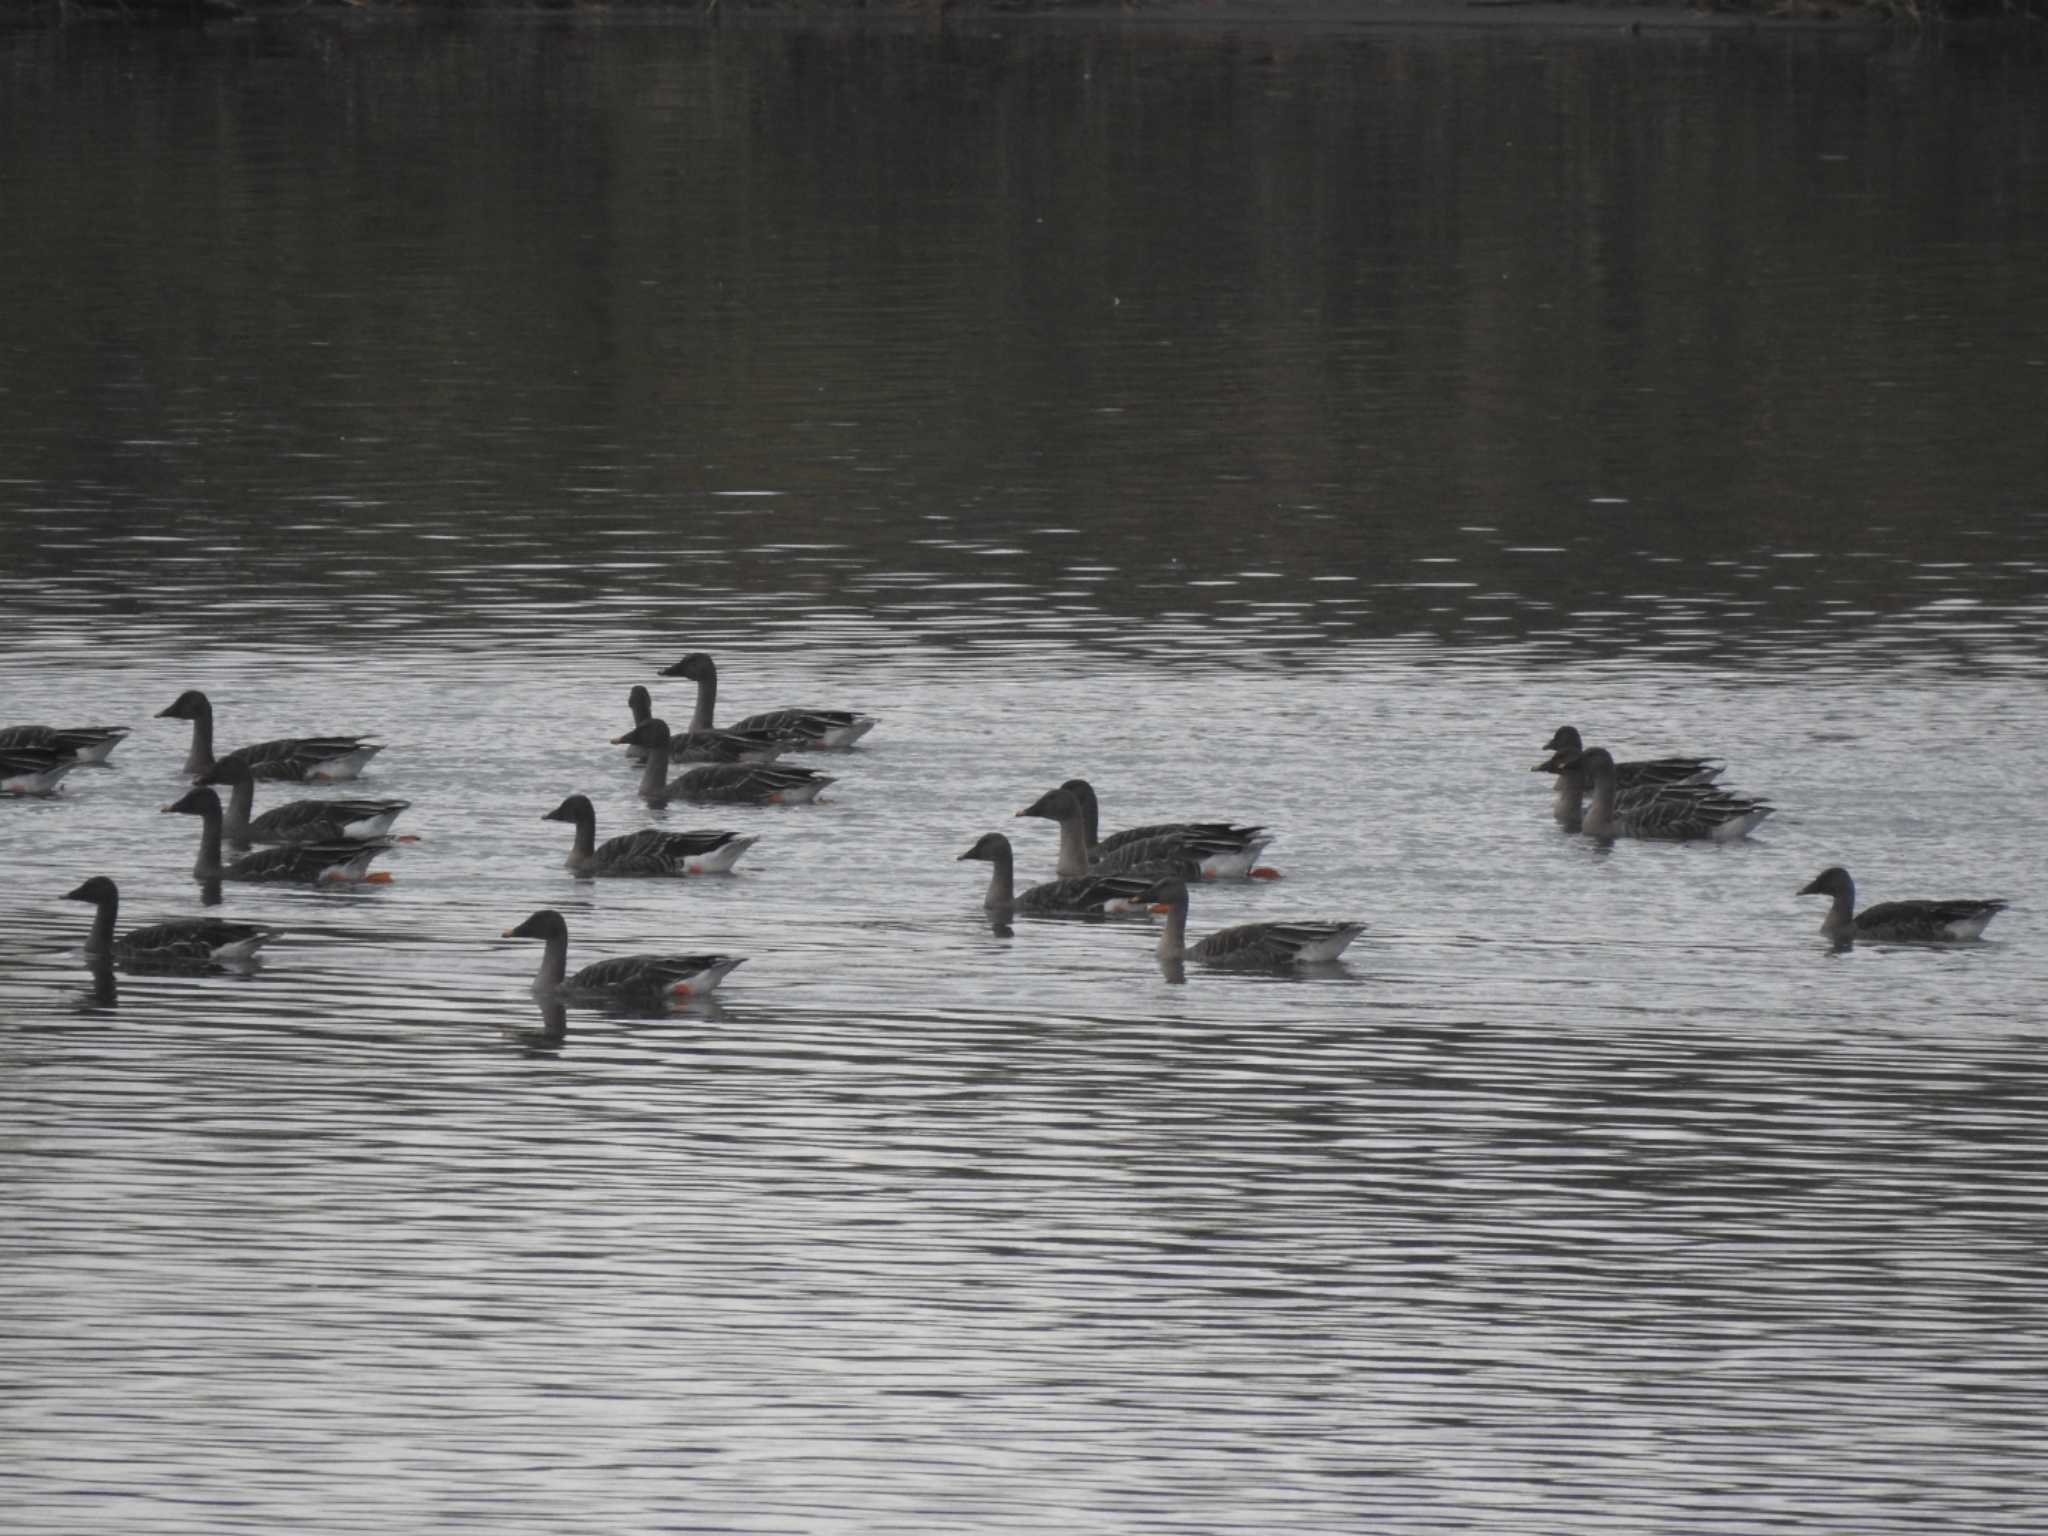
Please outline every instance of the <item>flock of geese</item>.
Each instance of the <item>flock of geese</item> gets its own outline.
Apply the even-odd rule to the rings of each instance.
[[[1158,953],[1170,976],[1186,961],[1276,969],[1334,961],[1365,931],[1362,922],[1268,920],[1224,928],[1190,944],[1186,934],[1191,884],[1274,877],[1258,858],[1272,840],[1266,827],[1225,822],[1159,822],[1101,835],[1099,800],[1087,780],[1072,778],[1014,814],[1058,825],[1057,878],[1018,891],[1010,839],[990,831],[957,857],[991,866],[984,906],[999,930],[1014,917],[1164,916]],[[352,782],[383,748],[362,735],[279,738],[215,755],[213,707],[204,693],[189,689],[158,714],[192,726],[183,772],[193,787],[162,810],[199,818],[202,836],[194,873],[217,901],[218,882],[379,882],[391,877],[369,866],[405,835],[393,832],[409,801],[352,796],[294,801],[254,814],[256,782]],[[696,683],[695,711],[681,733],[655,714],[645,687],[630,690],[633,728],[612,740],[640,764],[639,797],[648,804],[810,804],[834,779],[827,773],[778,761],[785,753],[847,750],[876,726],[875,718],[854,711],[787,707],[716,727],[717,667],[699,651],[661,672]],[[1554,735],[1537,770],[1555,776],[1554,817],[1566,830],[1599,839],[1740,840],[1773,813],[1769,803],[1721,787],[1719,760],[1687,756],[1621,762],[1567,725]],[[726,954],[626,955],[567,970],[568,926],[559,911],[540,909],[504,935],[541,940],[544,951],[533,989],[546,1007],[572,1002],[664,1008],[711,993],[745,958]],[[97,973],[108,968],[205,970],[247,963],[278,929],[215,917],[186,917],[117,932],[119,892],[112,879],[96,875],[65,894],[96,908],[84,952]],[[682,877],[728,872],[756,839],[733,831],[640,829],[598,842],[591,800],[574,793],[543,818],[574,827],[567,868],[575,877]],[[1892,901],[1857,911],[1851,876],[1839,866],[1826,869],[1799,893],[1831,898],[1821,929],[1834,943],[1975,941],[2006,902],[1974,899]],[[11,795],[53,795],[71,771],[105,763],[129,727],[0,727],[0,790]]]

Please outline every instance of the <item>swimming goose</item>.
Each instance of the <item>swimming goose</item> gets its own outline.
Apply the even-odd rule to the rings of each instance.
[[[1145,898],[1152,882],[1147,878],[1096,873],[1038,884],[1018,894],[1014,886],[1014,857],[1010,841],[1001,833],[987,833],[957,859],[990,862],[992,870],[984,907],[992,913],[1022,912],[1039,915],[1096,916],[1145,911]]]
[[[342,840],[365,840],[384,837],[411,802],[400,799],[339,798],[288,802],[251,819],[255,777],[247,762],[231,755],[197,780],[200,786],[230,786],[230,793],[224,816],[224,837],[231,844],[301,844]],[[416,841],[408,836],[397,841]]]
[[[1829,896],[1833,899],[1820,931],[1840,945],[1859,939],[1888,942],[1944,943],[1977,940],[1994,917],[2009,905],[2003,900],[1905,900],[1883,903],[1854,912],[1855,888],[1849,873],[1839,865],[1827,868],[1796,894]]]
[[[33,724],[0,728],[0,750],[24,747],[47,747],[70,759],[75,766],[103,764],[115,746],[130,734],[130,728],[123,726],[54,727],[49,725]]]
[[[835,749],[849,747],[878,723],[874,718],[857,712],[798,707],[771,711],[748,717],[729,729],[739,732],[762,731],[802,749]],[[718,684],[716,665],[708,654],[695,651],[665,669],[658,675],[687,677],[697,683],[697,697],[690,728],[694,732],[713,729]]]
[[[345,882],[388,883],[392,877],[388,872],[369,873],[368,866],[377,855],[394,845],[391,838],[352,839],[346,838],[264,847],[223,866],[221,859],[223,809],[215,789],[201,785],[188,791],[180,800],[162,807],[162,812],[196,815],[202,819],[201,849],[193,873],[200,881],[225,880],[247,882]]]
[[[1734,841],[1743,838],[1774,811],[1764,802],[1703,785],[1664,786],[1625,800],[1618,796],[1614,760],[1605,749],[1595,747],[1565,761],[1563,769],[1582,768],[1592,783],[1592,798],[1583,816],[1582,830],[1600,840],[1625,836],[1645,839]]]
[[[587,797],[574,793],[541,819],[572,823],[575,828],[574,845],[565,866],[578,877],[615,876],[675,876],[727,872],[757,838],[722,830],[668,831],[651,827],[613,837],[595,846],[595,809]]]
[[[1553,816],[1564,830],[1576,833],[1582,829],[1585,800],[1592,786],[1586,767],[1579,755],[1557,751],[1531,771],[1554,774]],[[1618,811],[1626,811],[1637,804],[1669,791],[1688,792],[1694,789],[1709,789],[1707,785],[1665,784],[1647,780],[1628,784],[1621,783],[1617,764],[1616,806]]]
[[[80,765],[79,761],[54,747],[26,745],[0,749],[0,793],[27,796],[44,796],[58,792],[63,778]]]
[[[689,770],[673,780],[668,779],[670,732],[665,721],[655,716],[625,735],[612,739],[614,744],[641,745],[649,750],[638,791],[641,798],[656,806],[678,799],[712,803],[751,804],[800,804],[813,802],[836,779],[809,769],[769,764],[733,764],[704,766]]]
[[[1654,786],[1703,785],[1713,783],[1724,770],[1725,764],[1719,759],[1698,757],[1669,756],[1653,759],[1619,761],[1615,763],[1617,788],[1623,791]],[[1557,730],[1545,748],[1554,754],[1552,761],[1559,763],[1582,754],[1585,750],[1579,730],[1567,724]],[[1554,771],[1540,765],[1536,771]]]
[[[1185,881],[1172,877],[1152,883],[1147,898],[1168,908],[1168,921],[1157,948],[1160,959],[1167,963],[1189,958],[1209,963],[1274,968],[1336,960],[1365,930],[1364,923],[1315,921],[1262,921],[1230,927],[1211,933],[1191,946],[1186,941],[1189,894]]]
[[[1272,840],[1261,826],[1242,826],[1227,822],[1174,822],[1143,825],[1122,830],[1106,837],[1099,837],[1099,801],[1089,780],[1074,778],[1059,786],[1081,801],[1088,855],[1096,868],[1121,868],[1134,861],[1121,855],[1131,846],[1174,837],[1185,843],[1200,843],[1204,878],[1278,878],[1278,870],[1255,867],[1257,856]],[[1163,856],[1155,850],[1150,857]]]
[[[369,759],[384,748],[362,736],[280,738],[240,748],[218,761],[245,761],[256,778],[309,781],[335,781],[355,779]],[[182,772],[195,779],[217,766],[213,751],[213,712],[206,693],[188,689],[156,717],[185,719],[192,723],[191,746]]]
[[[1089,873],[1142,875],[1154,879],[1172,876],[1196,881],[1212,878],[1211,867],[1235,869],[1239,872],[1265,846],[1262,838],[1242,846],[1233,838],[1207,839],[1198,834],[1168,834],[1122,845],[1106,857],[1090,863],[1087,850],[1085,809],[1079,796],[1064,787],[1047,792],[1015,816],[1054,820],[1061,829],[1056,874],[1063,878],[1078,878]]]
[[[671,764],[768,763],[776,761],[789,744],[767,731],[735,729],[694,729],[670,739]],[[628,702],[637,729],[652,717],[651,696],[644,686],[636,685],[629,691]],[[644,746],[628,745],[626,755],[629,761],[644,762],[648,751]]]
[[[114,932],[119,900],[118,888],[112,879],[100,875],[87,880],[62,898],[94,903],[97,911],[84,949],[89,960],[114,960],[131,967],[190,968],[247,961],[265,943],[278,936],[278,930],[260,925],[200,917],[175,919],[131,929],[117,937]]]
[[[538,910],[517,926],[504,931],[503,937],[542,938],[546,946],[533,989],[537,997],[646,1005],[678,1003],[710,994],[730,972],[745,962],[745,957],[716,954],[674,956],[634,955],[595,962],[566,977],[567,931],[565,920],[557,910]]]

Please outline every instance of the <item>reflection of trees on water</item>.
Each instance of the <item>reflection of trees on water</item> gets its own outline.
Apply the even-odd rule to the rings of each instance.
[[[832,604],[928,643],[975,643],[1009,614],[1241,623],[1248,634],[1660,646],[1693,660],[1749,633],[1848,630],[1922,613],[1931,645],[1977,643],[1936,604],[1976,599],[2037,648],[2038,337],[2048,312],[2038,266],[2011,255],[2043,235],[2029,177],[2043,150],[2033,92],[1982,88],[2012,61],[1861,38],[1427,36],[1049,31],[577,29],[555,28],[280,34],[262,80],[224,94],[175,40],[128,33],[102,48],[31,41],[9,84],[45,128],[5,164],[21,218],[0,289],[17,321],[12,368],[39,386],[0,398],[0,443],[18,483],[0,502],[0,529],[29,580],[82,577],[136,603],[134,532],[192,539],[248,628],[287,627],[340,582],[402,624],[531,622],[532,605],[607,602],[619,619],[661,617],[679,571],[728,629]]]

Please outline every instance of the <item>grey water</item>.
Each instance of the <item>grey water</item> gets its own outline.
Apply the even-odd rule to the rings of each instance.
[[[0,32],[0,721],[131,725],[110,766],[0,810],[0,1528],[23,1531],[1477,1532],[2021,1532],[2038,1528],[2048,1347],[2043,728],[2048,725],[2048,71],[2037,43],[1802,30],[1108,24],[724,25],[636,14],[409,20],[312,10],[284,23],[170,31],[85,25]],[[383,887],[228,887],[220,911],[285,930],[251,974],[88,976],[74,884],[113,875],[127,924],[201,909],[172,697],[208,690],[223,741],[373,730],[388,744],[359,787],[413,801]],[[1188,815],[1267,823],[1280,879],[1198,889],[1191,930],[1290,914],[1366,921],[1345,961],[1301,976],[1161,971],[1146,922],[988,924],[969,843],[1004,830],[1026,879],[1051,877],[1053,829],[1013,813],[1067,776],[1096,784],[1110,825]],[[878,716],[816,808],[642,808],[619,747],[634,683],[679,722],[691,695],[658,670],[693,649],[719,658],[721,719],[795,703]],[[1556,827],[1536,761],[1561,723],[1627,755],[1708,751],[1778,813],[1743,845],[1591,844]],[[498,935],[541,906],[567,914],[572,961],[667,948],[748,955],[716,998],[664,1019],[535,1007],[533,946]],[[576,882],[548,808],[574,790],[596,802],[600,837],[657,821],[759,834],[730,878]],[[1827,948],[1801,884],[1840,862],[1868,899],[1997,895],[2013,905],[1974,946]]]

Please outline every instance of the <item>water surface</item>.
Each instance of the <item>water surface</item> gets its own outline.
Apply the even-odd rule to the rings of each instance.
[[[2034,1518],[2044,1358],[2039,749],[2048,640],[2040,444],[2048,311],[2039,58],[1866,37],[1041,28],[831,32],[592,20],[422,24],[330,18],[288,28],[17,33],[0,46],[0,550],[0,717],[134,725],[114,764],[48,801],[0,804],[8,1512],[23,1529],[985,1531],[2026,1531]],[[362,787],[415,801],[385,889],[228,889],[222,910],[288,930],[251,976],[88,978],[73,884],[113,874],[127,922],[198,909],[193,822],[171,816],[185,727],[153,716],[186,686],[211,693],[224,740],[376,729],[389,744]],[[1112,825],[1183,813],[1268,822],[1282,881],[1197,891],[1192,927],[1299,914],[1369,922],[1344,964],[1303,978],[1160,972],[1144,925],[986,924],[970,842],[1003,829],[1030,879],[1051,874],[1052,829],[1011,814],[1070,774],[1095,782]],[[617,748],[633,683],[680,721],[688,686],[654,674],[691,648],[720,658],[722,716],[811,702],[881,717],[816,809],[671,808],[665,824],[739,826],[762,839],[729,880],[573,882],[554,803],[587,792],[603,835],[647,823]],[[1566,720],[1624,752],[1713,751],[1780,812],[1744,847],[1594,846],[1556,829],[1534,761]],[[660,1021],[577,1010],[553,1033],[526,991],[537,953],[496,935],[541,905],[566,912],[577,957],[699,946],[751,956],[714,1002]],[[1870,898],[1999,894],[2014,903],[1980,946],[1828,952],[1800,884],[1839,861]]]

